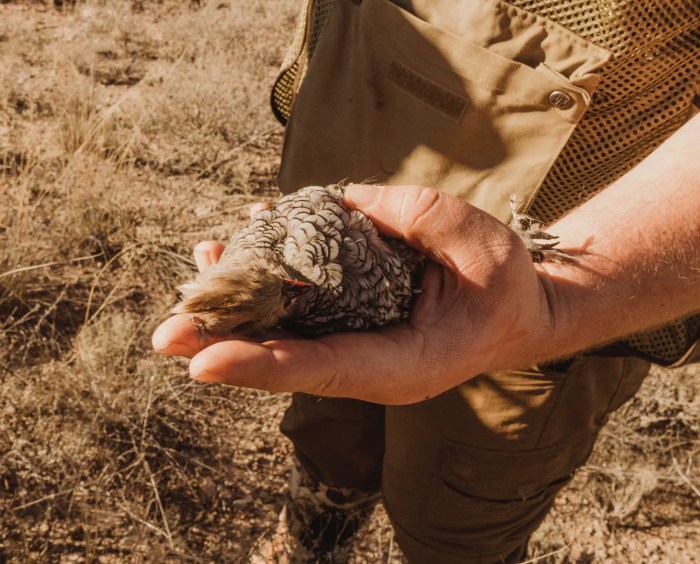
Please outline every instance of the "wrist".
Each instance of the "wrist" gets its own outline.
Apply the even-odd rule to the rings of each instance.
[[[542,350],[548,360],[568,355],[608,343],[633,331],[628,314],[630,308],[634,308],[634,299],[619,291],[619,285],[615,283],[617,277],[611,272],[605,273],[583,259],[575,263],[544,263],[537,265],[538,275],[547,298],[547,304],[551,318],[551,332]]]
[[[531,264],[534,287],[516,302],[516,308],[508,307],[510,323],[506,322],[500,326],[509,328],[492,346],[493,356],[479,355],[489,364],[483,371],[523,368],[567,354],[558,348],[563,336],[559,328],[567,323],[563,320],[563,305],[555,282],[547,271],[538,264]]]
[[[540,263],[534,265],[536,271],[540,289],[540,317],[538,325],[539,330],[535,333],[536,341],[532,346],[533,354],[536,358],[534,363],[550,360],[569,353],[561,351],[562,341],[566,340],[566,330],[575,325],[572,320],[572,313],[559,279],[550,272],[547,264]]]
[[[571,291],[573,287],[569,277],[572,273],[567,269],[577,265],[546,263],[539,263],[534,265],[538,286],[539,297],[538,306],[531,317],[526,330],[519,332],[520,339],[512,339],[502,348],[503,354],[497,361],[498,369],[509,369],[535,365],[544,362],[567,356],[595,345],[594,331],[589,331],[590,327],[586,327],[584,318],[585,302],[580,301],[580,295],[574,295]]]

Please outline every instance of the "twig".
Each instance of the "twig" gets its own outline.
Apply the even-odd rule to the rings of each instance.
[[[83,324],[86,325],[93,319],[94,319],[96,314],[99,313],[106,302],[103,302],[102,306],[98,310],[95,315],[90,316],[90,310],[95,290],[99,279],[107,270],[110,265],[124,254],[138,247],[138,244],[131,244],[122,249],[121,251],[107,261],[96,275],[92,285],[91,286],[86,307],[84,322]]]
[[[67,495],[73,492],[76,487],[72,487],[67,489],[56,492],[18,506],[12,507],[12,510],[20,510],[28,508],[43,502],[48,501],[55,498],[63,495]]]
[[[142,447],[146,436],[147,428],[151,406],[153,401],[154,382],[154,378],[152,375],[149,379],[149,391],[142,425],[140,443],[140,447]]]
[[[681,469],[675,457],[672,457],[672,462],[674,469],[684,483],[686,483],[697,496],[700,497],[700,490]]]
[[[174,546],[171,532],[168,523],[167,517],[164,510],[156,484],[154,479],[153,474],[147,461],[144,457],[143,459],[143,463],[149,477],[150,482],[153,489],[156,502],[160,512],[164,527],[167,534],[166,536],[168,540],[171,550],[173,550]]]
[[[232,160],[237,153],[252,143],[256,141],[267,137],[279,129],[277,126],[252,136],[234,147],[222,158],[213,163],[206,168],[197,176],[197,180],[200,180],[214,171],[222,165]]]
[[[121,359],[121,365],[123,368],[123,375],[126,376],[127,372],[129,353],[132,345],[141,334],[143,327],[148,323],[152,322],[152,318],[146,317],[141,322],[132,333],[130,338],[125,344],[124,353]]]
[[[135,514],[124,504],[118,503],[117,505],[133,519],[150,529],[154,531],[168,539],[172,543],[171,537],[164,531],[155,525],[139,517]]]
[[[64,495],[71,494],[79,484],[75,484],[73,487],[50,494],[18,506],[12,507],[11,510],[21,510],[55,498]],[[83,487],[91,486],[96,483],[101,479],[105,479],[108,481],[118,474],[125,472],[140,463],[142,461],[138,460],[123,469],[117,470],[106,476],[102,474],[96,478],[88,481],[83,484]]]
[[[8,276],[22,272],[25,272],[42,268],[48,268],[54,266],[68,264],[100,257],[102,253],[70,259],[66,261],[56,261],[35,265],[31,265],[10,270],[0,274],[0,279]]]
[[[7,327],[2,329],[8,331],[13,328],[20,325],[29,318],[40,309],[40,304],[36,304],[30,309],[19,319]],[[10,320],[12,315],[16,312],[16,308],[7,317],[8,320]]]
[[[542,555],[541,556],[537,556],[529,560],[523,562],[520,564],[531,564],[556,555],[568,549],[570,545],[566,545],[561,548]]]
[[[178,461],[176,456],[187,459],[186,461],[202,467],[220,476],[225,476],[224,472],[202,462],[196,458],[192,457],[192,456],[181,453],[176,450],[169,447],[162,447],[163,452],[172,462],[177,463]]]
[[[618,467],[614,468],[607,468],[599,465],[587,464],[580,470],[583,474],[596,474],[620,481],[627,479],[638,477],[639,473],[632,470],[624,470]],[[659,482],[664,482],[677,483],[677,478],[672,475],[660,473],[655,471],[654,474],[656,478]]]
[[[57,309],[60,302],[66,294],[69,285],[65,284],[59,294],[51,305],[45,309],[44,313],[41,315],[35,325],[35,327],[38,331],[38,329],[46,320],[51,313]],[[55,323],[50,326],[52,333],[51,337],[53,341],[55,337]]]

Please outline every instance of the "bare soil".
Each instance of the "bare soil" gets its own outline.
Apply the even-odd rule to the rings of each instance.
[[[276,197],[275,178],[283,134],[267,107],[269,90],[292,34],[298,4],[292,0],[156,0],[57,2],[3,0],[0,9],[0,562],[123,562],[160,561],[245,562],[252,546],[275,526],[289,465],[290,446],[276,430],[287,396],[190,383],[183,360],[160,358],[151,351],[150,334],[176,301],[175,286],[192,275],[191,247],[203,238],[224,240],[245,221],[249,203]],[[612,417],[590,461],[567,488],[532,542],[533,562],[692,562],[700,560],[700,370],[690,368],[674,371],[655,369],[639,395]],[[403,562],[381,507],[357,542],[353,562]]]

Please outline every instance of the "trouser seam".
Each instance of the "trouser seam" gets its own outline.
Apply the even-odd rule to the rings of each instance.
[[[544,423],[538,435],[533,448],[536,449],[540,448],[542,439],[546,431],[549,427],[550,422],[558,406],[565,388],[569,386],[569,379],[572,373],[571,368],[567,373],[561,386],[558,386],[555,399]]]
[[[613,394],[611,394],[605,410],[601,417],[600,422],[596,422],[596,424],[599,429],[602,427],[606,417],[607,417],[610,412],[613,402],[618,396],[622,387],[625,376],[627,374],[628,362],[630,361],[630,357],[624,357],[623,362],[622,369],[619,376],[616,388]]]

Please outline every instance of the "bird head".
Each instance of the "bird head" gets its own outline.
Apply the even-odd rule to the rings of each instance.
[[[182,294],[182,301],[173,309],[172,313],[190,313],[193,321],[200,331],[221,335],[235,332],[252,335],[256,335],[276,326],[280,320],[290,313],[299,297],[307,293],[314,285],[288,266],[257,258],[226,260],[211,266],[197,276],[193,281],[177,288]]]

